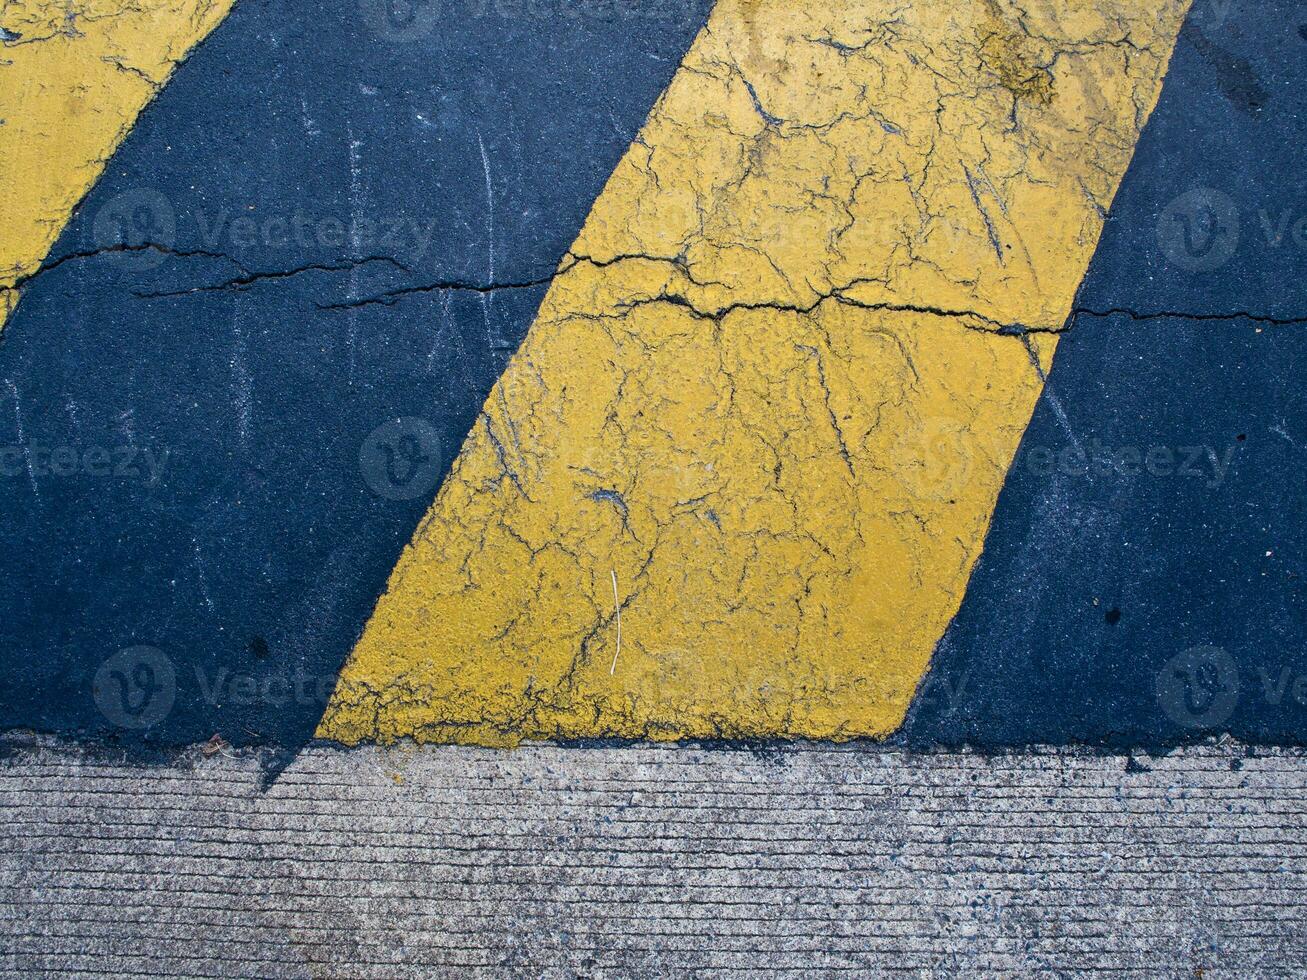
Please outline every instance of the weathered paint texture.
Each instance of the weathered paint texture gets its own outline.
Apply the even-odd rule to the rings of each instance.
[[[18,287],[36,271],[77,206],[133,126],[139,113],[166,83],[176,64],[226,16],[234,0],[4,0],[0,5],[0,162],[0,213],[4,219],[0,241],[0,330],[18,300]]]
[[[1307,197],[1307,171],[1298,163],[1307,140],[1307,9],[1297,0],[1194,4],[1179,38],[1162,93],[1113,205],[1046,387],[1000,495],[989,535],[958,615],[942,639],[902,733],[914,745],[1024,746],[1032,743],[1167,746],[1224,732],[1255,743],[1301,744],[1307,731],[1307,622],[1307,497],[1302,490],[1307,418],[1307,280],[1302,276],[1306,238],[1291,238]],[[1159,678],[1177,679],[1177,669],[1194,684],[1178,701],[1160,696]],[[1194,219],[1188,242],[1158,233],[1177,224],[1177,215]],[[1198,196],[1222,207],[1220,220],[1184,205]],[[1183,673],[1194,649],[1211,653],[1206,670]]]
[[[143,112],[32,278],[0,341],[0,728],[68,732],[141,750],[223,738],[295,748],[313,736],[342,665],[487,396],[530,326],[552,274],[707,18],[707,1],[638,7],[623,17],[514,16],[510,5],[488,4],[403,43],[385,37],[352,0],[240,0]],[[172,709],[150,726],[127,727],[95,697],[97,673],[119,650],[151,646],[174,665]],[[376,492],[378,474],[361,467],[361,446],[396,417],[419,417],[438,434],[439,461],[402,500]],[[141,224],[163,226],[166,252],[106,253],[101,215],[117,218],[132,198],[154,204]],[[51,472],[50,447],[109,453],[124,472]],[[132,705],[151,703],[149,690],[131,689]]]
[[[347,667],[318,733],[348,742],[377,738],[509,743],[528,737],[883,736],[899,726],[940,634],[957,610],[1004,479],[1112,199],[1159,92],[1185,3],[1065,0],[1025,10],[1010,2],[938,3],[901,5],[721,2],[599,200],[392,579]]]

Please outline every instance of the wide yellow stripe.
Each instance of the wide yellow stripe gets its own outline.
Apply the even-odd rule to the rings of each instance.
[[[0,216],[0,329],[19,297],[14,287],[38,268],[73,212],[135,122],[141,110],[163,86],[178,62],[226,16],[234,0],[5,0],[0,3],[0,28],[17,39],[0,43]]]
[[[1005,0],[813,3],[722,0],[597,203],[522,346],[489,399],[447,482],[400,561],[347,667],[318,734],[348,742],[402,738],[500,744],[541,737],[883,736],[899,726],[939,636],[958,608],[1010,461],[1039,394],[1056,337],[1025,333],[1062,327],[1137,138],[1154,105],[1186,4],[1181,0],[1058,0],[1020,7]]]

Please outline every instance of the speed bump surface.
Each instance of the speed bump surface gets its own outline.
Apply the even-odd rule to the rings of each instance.
[[[222,740],[278,746],[285,761],[308,739],[509,743],[535,739],[888,739],[919,746],[1067,744],[1163,747],[1227,732],[1252,744],[1300,743],[1307,728],[1302,494],[1304,305],[1302,16],[1292,1],[829,4],[663,2],[616,8],[319,0],[181,4],[11,1],[0,6],[3,328],[0,341],[0,728],[58,733],[138,750]]]
[[[545,737],[884,737],[900,725],[937,641],[960,604],[1008,468],[1040,393],[1061,330],[1140,132],[1156,102],[1186,4],[1065,1],[1025,9],[1013,3],[791,4],[720,2],[564,257],[529,334],[492,391],[443,487],[400,560],[343,673],[318,735],[347,742],[401,738],[498,744]]]

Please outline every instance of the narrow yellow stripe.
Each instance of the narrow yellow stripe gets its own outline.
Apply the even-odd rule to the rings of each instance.
[[[0,43],[0,190],[0,330],[18,298],[14,285],[37,269],[77,206],[134,124],[140,111],[160,91],[178,62],[226,16],[234,0],[8,0],[0,5],[0,27],[18,39]]]
[[[402,557],[346,669],[318,734],[348,742],[402,738],[497,744],[542,737],[883,736],[899,726],[937,640],[959,605],[1008,467],[1037,400],[1056,337],[1019,334],[1061,327],[1160,85],[1186,4],[1181,0],[1052,0],[1023,9],[1005,0],[813,3],[723,0],[594,207],[521,349],[494,390],[437,500]]]

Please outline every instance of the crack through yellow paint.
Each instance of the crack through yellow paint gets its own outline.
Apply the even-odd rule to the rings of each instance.
[[[1056,0],[1023,6],[1008,0],[815,3],[722,0],[595,205],[525,341],[486,403],[443,489],[400,560],[345,670],[318,735],[347,742],[401,738],[494,744],[549,737],[884,736],[899,727],[940,635],[959,606],[1000,490],[1113,197],[1156,99],[1186,5],[1178,0]],[[611,671],[621,611],[622,657]]]
[[[0,27],[18,39],[0,42],[0,222],[0,329],[18,301],[17,285],[37,270],[77,206],[134,125],[138,115],[164,85],[174,68],[228,13],[234,0],[1,0]]]

